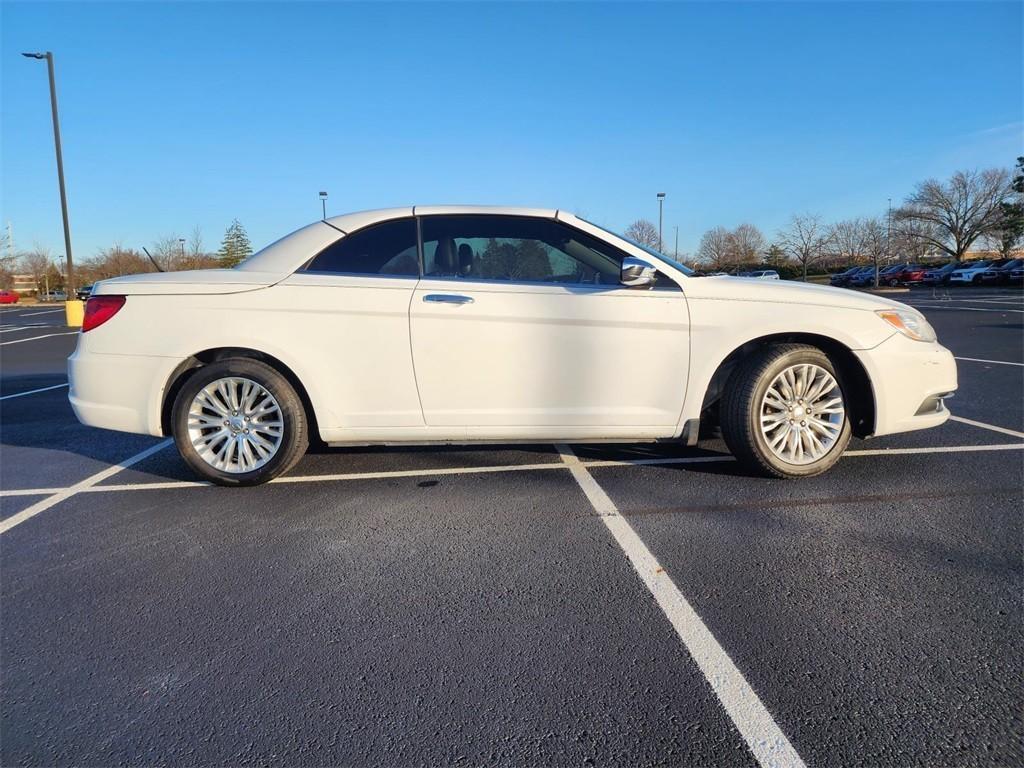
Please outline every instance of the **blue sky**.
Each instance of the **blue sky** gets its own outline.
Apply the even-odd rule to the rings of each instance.
[[[201,226],[208,248],[215,249],[232,217],[240,218],[257,247],[319,217],[318,190],[329,190],[329,213],[412,203],[508,203],[568,208],[615,229],[643,216],[657,221],[656,191],[666,191],[665,242],[671,249],[673,226],[680,226],[680,251],[692,252],[706,228],[750,221],[770,235],[795,212],[817,212],[830,219],[884,212],[887,196],[897,202],[921,179],[969,167],[1011,166],[1022,147],[1022,3],[623,3],[492,3],[1,3],[0,87],[2,91],[0,221],[11,221],[18,248],[38,243],[63,253],[45,64],[21,58],[20,51],[52,49],[56,57],[73,245],[79,260],[116,241],[135,248]]]

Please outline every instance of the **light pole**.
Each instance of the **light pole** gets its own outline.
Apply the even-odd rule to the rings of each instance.
[[[678,240],[679,228],[677,224],[674,228],[675,230],[675,236],[674,259],[678,262]]]
[[[322,204],[322,218],[325,222],[326,218],[326,201],[329,194],[325,191],[320,191],[319,194]]]
[[[66,292],[70,295],[74,289],[74,277],[70,231],[64,175],[55,81],[53,57],[52,53],[48,51],[44,53],[22,53],[24,57],[47,61],[49,82],[57,168],[62,211],[66,256],[67,275],[66,280]]]
[[[179,238],[180,256],[183,262],[184,261],[185,251],[185,238]]]
[[[663,217],[663,204],[665,196],[665,192],[658,192],[657,196],[659,207],[659,252],[663,250],[662,227]]]
[[[887,229],[886,252],[886,257],[888,262],[891,262],[892,258],[891,247],[891,233],[892,215],[891,196],[888,201]]]

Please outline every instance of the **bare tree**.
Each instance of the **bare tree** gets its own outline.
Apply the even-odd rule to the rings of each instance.
[[[639,219],[630,224],[625,231],[625,236],[638,243],[656,249],[659,243],[658,230],[654,224],[645,219]]]
[[[733,263],[753,265],[759,262],[766,243],[764,236],[757,227],[748,223],[743,223],[730,233],[731,241],[731,259]]]
[[[137,251],[123,247],[120,243],[116,243],[112,246],[102,250],[96,256],[86,260],[75,270],[82,274],[82,279],[90,282],[128,274],[134,274],[154,271],[154,267],[144,255]]]
[[[822,259],[830,242],[829,234],[818,215],[810,214],[794,215],[788,228],[780,233],[778,239],[779,244],[789,257],[801,265],[805,283],[809,267]]]
[[[991,169],[982,171],[958,171],[946,184],[933,179],[921,183],[895,214],[897,220],[925,225],[914,235],[929,245],[947,254],[956,261],[961,261],[970,247],[978,238],[995,229],[999,222],[1002,204],[1010,193],[1010,177],[1005,169]]]
[[[732,235],[726,228],[719,226],[705,232],[701,239],[697,253],[697,259],[702,263],[720,269],[728,263],[732,245]]]
[[[42,292],[45,279],[48,270],[51,265],[52,259],[49,249],[36,244],[31,251],[24,252],[19,255],[20,268],[24,274],[31,275],[37,292]]]

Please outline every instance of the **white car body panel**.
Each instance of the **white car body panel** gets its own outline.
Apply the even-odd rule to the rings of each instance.
[[[272,357],[288,368],[306,391],[322,439],[333,444],[531,440],[646,440],[681,437],[690,421],[698,418],[717,369],[732,352],[757,339],[798,334],[822,337],[851,350],[869,376],[877,407],[873,433],[879,435],[940,424],[949,413],[916,414],[924,399],[956,389],[956,369],[951,355],[938,344],[910,341],[874,314],[880,309],[910,307],[869,294],[786,281],[724,277],[694,278],[623,239],[561,210],[454,206],[408,207],[340,216],[307,226],[269,246],[235,269],[137,275],[96,283],[93,295],[128,295],[125,305],[110,321],[82,335],[69,365],[71,403],[82,423],[126,431],[163,435],[162,410],[167,389],[195,355],[211,350],[240,347]],[[362,226],[413,215],[484,213],[555,218],[651,263],[682,289],[638,290],[623,287],[296,272],[323,248]],[[474,300],[464,305],[425,303],[428,294],[457,294]]]

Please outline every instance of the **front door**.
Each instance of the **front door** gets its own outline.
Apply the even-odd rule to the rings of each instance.
[[[682,291],[665,276],[659,288],[640,290],[619,286],[620,251],[601,241],[555,220],[497,215],[426,216],[422,220],[424,273],[413,295],[410,317],[414,369],[426,425],[472,438],[523,439],[658,437],[675,435],[685,390],[688,359],[688,312]]]

